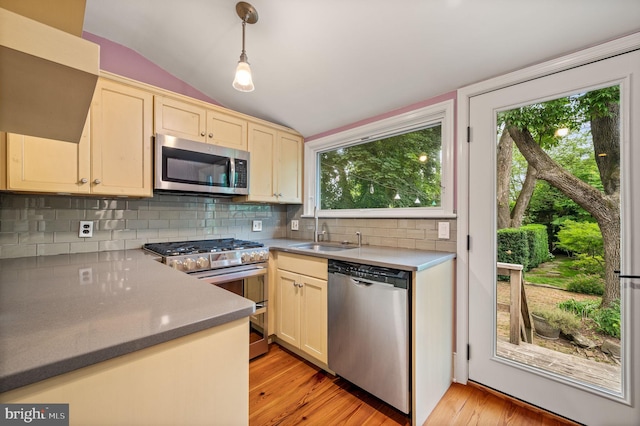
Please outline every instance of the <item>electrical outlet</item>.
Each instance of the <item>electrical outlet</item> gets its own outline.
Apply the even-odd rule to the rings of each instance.
[[[257,232],[262,231],[262,221],[260,220],[253,220],[252,223],[252,231]]]
[[[449,222],[438,222],[438,238],[441,239],[449,239],[450,237],[450,226]]]
[[[299,230],[299,221],[297,220],[292,220],[291,223],[291,230],[295,230],[295,231]]]
[[[80,268],[78,270],[80,283],[83,284],[92,284],[93,282],[92,268]]]
[[[84,238],[88,238],[93,236],[93,222],[91,221],[80,221],[79,232],[79,237]]]

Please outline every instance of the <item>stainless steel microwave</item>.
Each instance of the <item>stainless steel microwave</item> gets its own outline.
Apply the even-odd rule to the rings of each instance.
[[[249,188],[249,152],[179,138],[167,135],[157,134],[155,138],[154,166],[155,172],[154,189],[162,191],[198,193],[225,195],[247,195]]]

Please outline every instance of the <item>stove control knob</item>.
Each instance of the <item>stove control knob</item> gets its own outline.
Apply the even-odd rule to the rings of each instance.
[[[183,270],[183,262],[180,260],[175,260],[170,263],[170,266],[177,270]]]
[[[188,258],[183,261],[184,266],[184,270],[187,271],[191,271],[195,269],[196,265],[196,261],[192,258]]]
[[[269,256],[269,252],[267,250],[263,250],[259,252],[259,259],[264,261],[268,260]]]
[[[199,269],[208,268],[210,265],[209,259],[205,257],[199,257],[196,262],[197,268]]]
[[[251,261],[255,261],[258,260],[258,254],[255,252],[251,252],[250,259],[251,257]]]
[[[251,257],[250,253],[246,252],[244,252],[243,254],[242,252],[241,259],[242,263],[246,263],[251,261]]]

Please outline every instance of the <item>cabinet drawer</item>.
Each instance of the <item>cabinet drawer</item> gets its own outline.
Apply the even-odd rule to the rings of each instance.
[[[325,280],[328,280],[328,263],[327,259],[282,252],[278,252],[277,261],[277,268]]]

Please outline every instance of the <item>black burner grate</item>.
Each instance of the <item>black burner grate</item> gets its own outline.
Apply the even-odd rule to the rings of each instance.
[[[227,251],[264,247],[262,243],[229,238],[227,239],[219,239],[177,242],[157,243],[153,243],[143,244],[145,249],[164,256],[172,256],[192,254],[203,253]]]

